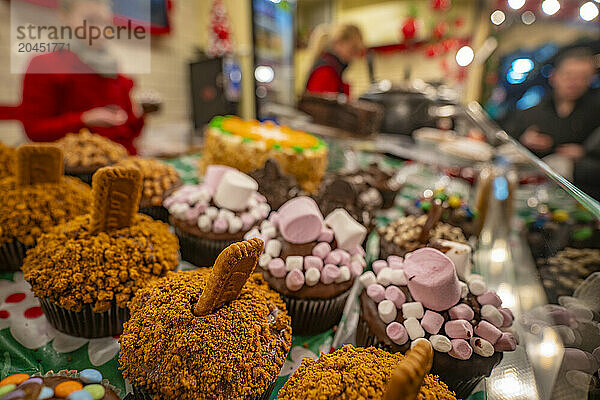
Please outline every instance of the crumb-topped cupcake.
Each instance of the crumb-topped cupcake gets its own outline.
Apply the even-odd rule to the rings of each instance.
[[[266,241],[265,250],[258,263],[264,270],[263,274],[269,285],[282,295],[292,320],[293,332],[300,335],[319,333],[331,328],[340,320],[346,300],[355,278],[361,274],[365,264],[364,252],[361,246],[367,230],[342,209],[336,209],[324,219],[315,201],[305,196],[300,196],[287,202],[258,228],[247,233],[246,238],[258,237]]]
[[[29,251],[23,265],[24,279],[29,282],[35,295],[40,299],[41,306],[49,322],[57,329],[73,336],[101,337],[121,334],[122,325],[129,315],[129,303],[136,291],[154,278],[159,277],[176,268],[178,263],[178,239],[170,233],[167,225],[136,212],[141,188],[141,176],[138,170],[119,167],[105,167],[94,174],[92,213],[78,217],[67,223],[56,227],[40,238],[36,247]]]
[[[16,149],[13,148],[0,143],[0,179],[11,176],[15,174]]]
[[[233,168],[220,165],[212,165],[207,168],[203,184],[182,186],[164,201],[163,205],[170,211],[170,220],[180,241],[182,259],[200,267],[204,267],[212,265],[219,253],[231,243],[242,240],[245,234],[254,226],[261,223],[268,216],[271,209],[264,196],[257,192],[258,184],[249,176]]]
[[[358,348],[348,345],[330,354],[321,353],[318,359],[304,358],[300,366],[281,389],[277,398],[281,400],[322,399],[335,400],[383,399],[388,400],[410,400],[414,399],[431,400],[456,400],[454,393],[435,376],[427,374],[431,366],[431,347],[426,343],[421,343],[405,356],[398,354],[392,354],[376,348]]]
[[[57,373],[50,371],[43,375],[34,374],[33,376],[23,373],[10,375],[0,381],[0,398],[4,400],[25,400],[58,399],[65,398],[71,400],[121,400],[117,390],[103,377],[100,371],[93,369],[85,369],[80,372],[64,370]]]
[[[18,148],[16,158],[17,171],[15,176],[0,179],[0,243],[0,269],[14,271],[20,269],[26,250],[34,246],[40,235],[51,228],[79,215],[87,213],[92,198],[89,186],[82,184],[79,180],[63,176],[63,154],[55,145],[27,144]]]
[[[404,260],[398,257],[392,259],[375,273],[369,271],[363,274],[360,279],[364,287],[360,296],[361,310],[357,338],[357,345],[380,347],[392,352],[406,352],[416,340],[425,338],[430,341],[435,351],[432,373],[438,375],[461,398],[466,398],[481,379],[489,374],[502,358],[502,352],[516,350],[516,339],[509,330],[514,318],[510,310],[502,307],[502,301],[496,293],[487,289],[481,277],[472,273],[466,282],[459,281],[453,261],[437,249],[423,248],[408,254]]]
[[[149,159],[138,157],[130,157],[116,164],[118,166],[137,168],[141,171],[143,180],[142,193],[138,212],[149,215],[155,219],[168,223],[168,210],[162,205],[164,199],[182,184],[180,177],[175,168],[166,163],[156,159]]]
[[[93,174],[101,167],[112,165],[128,156],[127,150],[121,145],[97,134],[90,133],[88,129],[83,129],[78,133],[70,133],[54,143],[63,150],[65,158],[65,172],[67,175],[76,176],[86,183],[91,184]]]
[[[137,399],[228,399],[232,400],[253,399],[268,399],[275,381],[291,346],[290,318],[286,313],[284,304],[276,293],[272,291],[258,274],[252,274],[263,245],[262,241],[254,239],[232,244],[219,255],[213,268],[174,273],[152,283],[138,292],[132,303],[132,314],[120,338],[121,349],[119,359],[121,372],[134,385],[134,393]]]

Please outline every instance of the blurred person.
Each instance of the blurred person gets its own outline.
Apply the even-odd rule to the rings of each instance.
[[[61,50],[37,56],[32,59],[24,76],[21,112],[21,118],[27,137],[33,141],[54,141],[71,132],[78,132],[83,127],[123,145],[130,154],[136,154],[134,139],[140,135],[144,122],[144,113],[140,106],[134,103],[131,98],[131,92],[135,82],[118,72],[118,60],[107,51],[105,39],[101,38],[88,45],[88,41],[73,39],[70,43],[70,50]],[[90,25],[104,27],[113,23],[113,16],[109,0],[60,0],[59,4],[62,23],[74,29],[85,21]]]
[[[343,24],[335,27],[331,30],[322,25],[316,28],[309,41],[309,51],[312,55],[313,64],[308,76],[305,90],[310,93],[342,93],[349,96],[350,92],[350,86],[342,80],[342,74],[351,62],[363,56],[365,49],[360,28],[351,24]]]
[[[514,119],[507,124],[507,131],[538,156],[542,158],[551,154],[561,156],[572,162],[576,162],[586,156],[587,151],[585,143],[595,129],[600,126],[600,97],[598,92],[590,89],[596,69],[592,52],[588,49],[583,47],[569,50],[559,56],[555,63],[555,68],[549,80],[552,89],[551,93],[536,106],[520,112],[515,115]]]

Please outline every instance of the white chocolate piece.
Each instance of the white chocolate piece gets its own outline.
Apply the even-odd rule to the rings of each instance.
[[[199,228],[202,232],[210,232],[212,228],[212,219],[205,214],[199,217],[198,220],[197,224]]]
[[[430,344],[431,346],[431,343],[425,338],[417,338],[417,339],[411,342],[411,346],[410,347],[411,349],[415,347],[419,342],[426,342]]]
[[[261,233],[264,238],[269,239],[273,238],[277,235],[277,231],[275,227],[271,226],[270,226],[261,230]]]
[[[408,282],[404,271],[400,269],[391,269],[390,267],[391,271],[391,282],[393,285],[400,286],[406,286]]]
[[[461,298],[466,298],[469,293],[469,289],[467,284],[465,282],[461,281],[459,281],[459,285],[461,290]]]
[[[390,268],[382,268],[384,269],[380,270],[378,275],[377,276],[377,283],[381,284],[383,287],[387,286],[391,283],[392,273],[392,269]]]
[[[237,170],[231,170],[224,173],[213,197],[214,203],[221,208],[224,208],[235,211],[240,211],[246,208],[249,200],[258,189],[258,185],[256,181],[249,176]]]
[[[265,248],[265,253],[269,255],[273,258],[279,257],[279,256],[281,252],[282,245],[280,241],[275,239],[270,239],[272,240],[267,241]]]
[[[468,284],[469,291],[473,294],[473,295],[478,296],[482,294],[486,291],[486,286],[483,280],[481,279],[469,279]]]
[[[260,233],[257,228],[253,228],[244,235],[244,240],[248,240],[253,238],[260,237]]]
[[[216,218],[219,212],[219,211],[216,207],[212,206],[209,206],[206,210],[204,214],[204,215],[208,216],[211,220]]]
[[[272,258],[269,254],[264,253],[259,257],[258,264],[259,266],[264,269],[268,269],[268,265]]]
[[[420,322],[416,318],[410,317],[405,319],[404,325],[408,333],[411,340],[415,340],[421,338],[425,336],[425,332],[421,326]],[[383,300],[386,301],[388,300]]]
[[[351,274],[350,269],[346,266],[342,266],[338,269],[340,270],[340,275],[335,281],[336,283],[340,283],[345,282],[351,279]]]
[[[443,335],[432,335],[429,339],[434,349],[439,352],[445,353],[449,352],[452,348],[452,346],[451,342],[449,338]]]
[[[372,271],[368,271],[364,273],[363,273],[359,278],[360,283],[362,284],[364,288],[366,288],[371,285],[377,283],[377,280],[375,275]]]
[[[482,338],[478,337],[471,337],[470,340],[470,344],[474,352],[479,355],[483,357],[491,357],[494,353],[494,348],[492,344],[488,341]]]
[[[419,319],[423,318],[424,313],[424,309],[421,302],[409,302],[407,303],[402,304],[402,311],[404,319],[409,318],[414,318]]]
[[[241,220],[241,218],[234,216],[228,221],[229,223],[228,232],[232,234],[237,233],[242,229],[243,224]]]
[[[337,247],[347,251],[351,250],[362,243],[367,233],[367,229],[351,217],[349,213],[344,209],[338,208],[329,214],[325,219],[325,224],[334,231],[334,235],[337,243]]]
[[[285,261],[286,261],[286,270],[289,271],[296,269],[302,270],[303,268],[303,257],[301,256],[288,256]]]
[[[502,326],[504,321],[504,317],[497,308],[492,305],[483,305],[481,308],[481,316],[482,318],[498,328]]]
[[[307,286],[313,286],[317,284],[320,280],[320,271],[316,268],[313,267],[308,269],[305,273],[305,282]]]
[[[382,321],[387,324],[395,320],[397,315],[397,311],[394,303],[389,300],[382,300],[378,305],[378,313]]]

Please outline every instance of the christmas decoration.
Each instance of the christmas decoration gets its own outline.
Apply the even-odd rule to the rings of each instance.
[[[223,0],[214,0],[211,8],[210,17],[211,15],[209,34],[209,43],[207,51],[207,54],[212,57],[221,56],[231,53],[233,51],[231,38],[229,18],[227,14]]]
[[[433,10],[440,11],[444,11],[451,7],[451,0],[432,0],[431,3],[431,7]]]
[[[417,23],[416,18],[412,17],[408,17],[405,21],[401,28],[401,30],[404,40],[407,41],[414,39],[416,35],[417,31]]]
[[[434,38],[439,40],[443,38],[448,32],[448,23],[445,21],[440,21],[440,22],[436,24],[433,30],[433,36]]]

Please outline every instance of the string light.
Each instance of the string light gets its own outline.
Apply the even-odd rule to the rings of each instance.
[[[586,21],[590,21],[597,17],[599,13],[598,7],[593,3],[591,1],[582,5],[579,10],[579,14],[582,19]]]
[[[526,25],[530,25],[534,23],[536,19],[535,14],[531,11],[525,11],[521,16],[521,18],[522,22]]]
[[[542,10],[545,14],[549,15],[553,15],[560,10],[561,6],[558,0],[544,0],[542,3]]]
[[[494,25],[499,25],[503,23],[505,21],[506,17],[504,13],[500,10],[495,10],[491,15],[490,17],[491,21]]]
[[[463,47],[459,49],[456,55],[456,61],[458,65],[463,67],[467,66],[473,61],[474,57],[474,52],[472,48],[468,46],[463,46]]]
[[[526,0],[508,0],[508,5],[513,9],[517,10],[521,8],[525,4]]]

